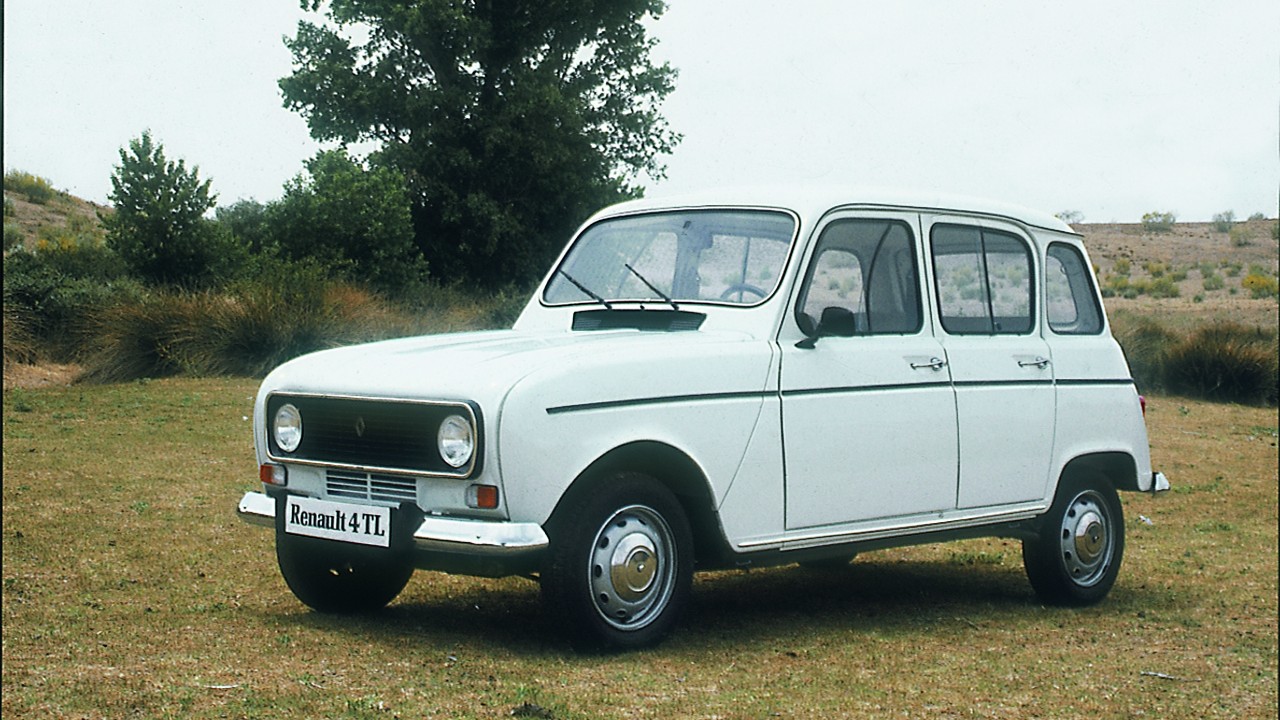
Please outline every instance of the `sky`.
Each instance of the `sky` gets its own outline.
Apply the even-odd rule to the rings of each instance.
[[[1280,3],[1268,0],[1094,2],[884,0],[671,0],[665,15],[647,26],[658,43],[653,56],[679,69],[679,79],[661,111],[683,140],[666,160],[666,178],[641,180],[650,196],[723,185],[848,183],[982,196],[1051,212],[1078,211],[1086,222],[1137,222],[1146,211],[1171,211],[1184,221],[1202,221],[1223,210],[1276,217],[1280,208]],[[182,158],[210,180],[221,206],[243,199],[273,200],[322,146],[310,138],[304,119],[283,106],[276,81],[292,70],[284,40],[308,14],[294,0],[4,0],[3,168],[30,171],[81,197],[105,204],[120,148],[148,128],[172,158]]]

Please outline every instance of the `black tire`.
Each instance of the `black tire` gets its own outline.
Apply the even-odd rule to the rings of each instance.
[[[687,605],[692,586],[693,540],[686,514],[676,497],[664,486],[646,475],[620,472],[567,499],[548,528],[550,543],[548,559],[541,576],[543,601],[548,614],[579,650],[631,649],[655,645],[671,630]]]
[[[402,591],[413,573],[413,565],[392,554],[348,546],[341,543],[293,536],[278,532],[276,545],[279,567],[288,587],[299,600],[316,611],[325,613],[346,614],[375,611],[385,606]]]
[[[1047,605],[1084,606],[1098,603],[1108,594],[1118,575],[1124,552],[1124,523],[1122,509],[1116,491],[1104,477],[1077,477],[1062,481],[1050,510],[1042,517],[1038,537],[1024,540],[1022,547],[1026,573],[1035,592]]]

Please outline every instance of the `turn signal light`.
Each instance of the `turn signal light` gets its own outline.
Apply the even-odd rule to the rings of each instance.
[[[262,483],[271,485],[282,486],[287,486],[287,470],[284,466],[271,464],[262,464],[259,469],[260,479]]]
[[[479,509],[494,509],[498,507],[498,487],[489,485],[472,485],[467,488],[466,499],[468,507]]]

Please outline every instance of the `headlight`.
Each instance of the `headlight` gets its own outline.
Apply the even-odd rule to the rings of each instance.
[[[273,426],[274,437],[277,445],[283,452],[293,452],[299,447],[302,437],[302,420],[300,412],[297,407],[292,404],[285,404],[279,408],[275,416]]]
[[[455,468],[464,467],[471,459],[474,451],[475,443],[471,424],[463,417],[459,415],[449,415],[440,425],[437,436],[438,449],[441,457],[446,463]]]

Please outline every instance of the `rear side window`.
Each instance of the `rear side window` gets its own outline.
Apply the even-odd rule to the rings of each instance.
[[[798,323],[807,334],[813,334],[821,326],[822,334],[842,336],[916,333],[923,325],[914,237],[907,223],[895,220],[861,219],[844,219],[831,222],[823,231],[809,269],[797,316]]]
[[[1066,335],[1092,335],[1101,333],[1103,324],[1101,311],[1093,285],[1092,275],[1083,256],[1077,248],[1063,243],[1053,243],[1048,248],[1046,262],[1046,287],[1048,299],[1047,315],[1050,328],[1054,333]]]
[[[970,226],[940,224],[934,226],[931,233],[936,288],[942,327],[950,334],[1027,334],[1033,329],[1032,253],[1024,241],[1013,234]]]

